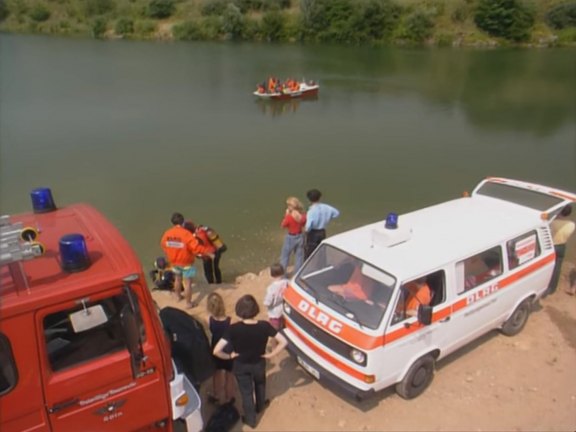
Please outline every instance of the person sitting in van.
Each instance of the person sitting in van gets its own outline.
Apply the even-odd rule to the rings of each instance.
[[[432,292],[427,282],[425,277],[422,277],[405,285],[408,294],[407,295],[405,303],[405,317],[417,316],[418,308],[421,305],[427,306],[430,305],[432,297]]]
[[[485,267],[484,271],[474,275],[474,274],[466,276],[465,283],[465,287],[467,290],[475,287],[501,274],[502,270],[500,255],[493,251],[491,251],[482,256],[481,261]]]

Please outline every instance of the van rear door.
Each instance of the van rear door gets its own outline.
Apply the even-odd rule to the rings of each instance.
[[[482,195],[507,201],[545,213],[548,220],[554,219],[565,205],[576,202],[576,194],[559,189],[531,183],[504,178],[489,177],[478,184],[471,195]]]
[[[132,292],[127,286],[98,293],[85,298],[68,301],[42,309],[37,312],[36,322],[42,368],[42,377],[49,419],[53,431],[101,431],[136,430],[168,419],[170,411],[166,384],[162,374],[159,350],[150,327],[149,317],[144,321],[137,305],[133,303],[135,298],[128,293]],[[134,343],[134,333],[142,336]]]

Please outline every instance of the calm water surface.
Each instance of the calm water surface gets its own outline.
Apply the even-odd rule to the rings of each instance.
[[[389,211],[404,212],[456,197],[488,175],[515,177],[576,191],[576,49],[512,50],[387,49],[204,43],[107,42],[1,34],[0,39],[0,209],[3,214],[29,210],[29,190],[39,186],[50,186],[59,205],[80,201],[92,203],[112,219],[136,249],[147,268],[160,252],[158,241],[173,211],[216,228],[230,247],[222,262],[227,280],[244,271],[259,271],[277,259],[283,234],[279,227],[287,195],[303,198],[310,187],[321,189],[327,201],[340,209],[343,216],[330,226],[330,234],[384,218]],[[271,75],[319,80],[321,88],[318,100],[260,104],[251,94],[256,83]]]

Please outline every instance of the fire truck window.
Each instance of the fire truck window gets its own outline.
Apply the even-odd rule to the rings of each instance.
[[[46,345],[49,360],[53,371],[59,371],[127,348],[120,316],[120,312],[127,301],[125,296],[120,295],[98,301],[86,303],[86,307],[90,307],[98,304],[102,306],[107,318],[106,322],[79,332],[75,332],[69,318],[70,313],[81,311],[84,307],[80,305],[48,315],[43,320]]]
[[[508,260],[509,268],[513,269],[530,261],[540,255],[541,251],[536,231],[531,231],[508,242],[507,244]]]
[[[457,263],[457,275],[462,279],[458,281],[458,293],[467,291],[485,283],[501,274],[503,270],[502,259],[502,250],[500,246],[497,246],[482,252]]]
[[[5,335],[0,334],[0,395],[8,393],[11,389],[15,387],[17,380],[17,371],[9,341]]]

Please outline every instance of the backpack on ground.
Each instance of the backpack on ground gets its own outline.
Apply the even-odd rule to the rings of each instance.
[[[218,407],[207,422],[204,432],[229,432],[239,420],[240,416],[238,411],[234,404],[234,400],[229,402]]]

